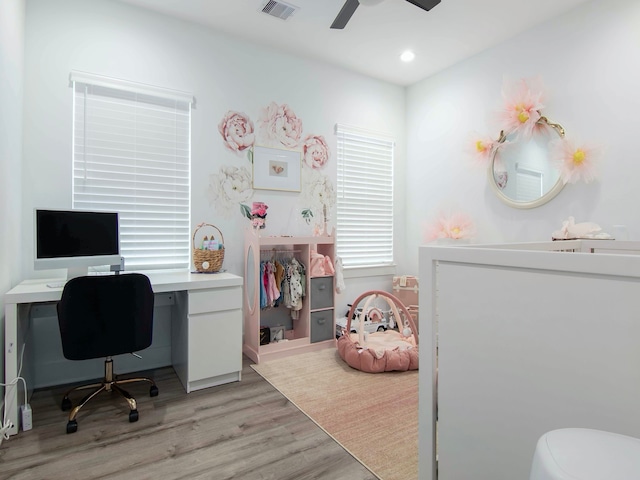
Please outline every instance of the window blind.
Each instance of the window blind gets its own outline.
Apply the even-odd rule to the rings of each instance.
[[[337,142],[337,250],[345,267],[357,267],[389,265],[393,263],[393,174],[394,140],[387,136],[354,127],[337,124],[336,128]]]
[[[543,176],[542,172],[537,171],[530,169],[521,167],[516,163],[516,200],[520,202],[528,202],[533,201],[539,198],[543,195]]]
[[[71,73],[73,91],[73,208],[101,211],[118,211],[120,215],[120,245],[127,269],[188,268],[190,263],[190,124],[192,97],[184,93],[88,74]]]

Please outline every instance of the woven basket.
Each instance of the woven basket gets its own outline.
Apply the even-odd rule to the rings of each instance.
[[[201,223],[194,231],[192,239],[193,257],[193,261],[197,272],[206,273],[214,273],[220,271],[224,260],[224,255],[225,251],[224,246],[224,238],[221,231],[213,225],[205,223]],[[195,240],[197,232],[203,227],[205,226],[214,228],[220,235],[220,243],[222,248],[218,250],[204,250],[196,248]],[[210,238],[214,239],[217,238],[213,236]]]

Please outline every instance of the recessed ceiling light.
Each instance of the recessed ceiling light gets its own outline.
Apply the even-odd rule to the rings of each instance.
[[[400,59],[404,62],[410,62],[414,60],[415,58],[415,53],[409,50],[405,51],[401,54]]]

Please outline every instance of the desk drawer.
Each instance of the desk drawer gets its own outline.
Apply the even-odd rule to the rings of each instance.
[[[193,314],[238,309],[242,307],[242,288],[238,286],[239,287],[219,288],[189,292],[188,297],[188,310],[189,314]]]
[[[242,370],[242,309],[233,310],[193,316],[189,318],[189,337],[188,352],[189,358],[188,375],[190,383],[205,379],[240,371]]]

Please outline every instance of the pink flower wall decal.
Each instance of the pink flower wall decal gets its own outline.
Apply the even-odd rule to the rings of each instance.
[[[310,167],[315,169],[319,169],[325,166],[329,159],[330,155],[329,147],[324,137],[319,135],[309,135],[304,139],[303,146],[303,158],[305,163]]]
[[[446,238],[459,240],[460,239],[470,239],[475,233],[475,227],[473,222],[469,216],[462,212],[456,212],[449,214],[441,212],[431,224],[427,226],[426,235],[426,241],[429,242],[438,239]]]
[[[600,148],[585,145],[563,138],[551,142],[550,145],[551,150],[550,155],[552,161],[560,171],[560,175],[564,183],[575,183],[581,180],[587,183],[591,182],[597,178],[597,167],[600,160],[601,154]]]
[[[290,107],[286,104],[278,105],[272,101],[268,106],[262,109],[262,113],[258,122],[260,129],[261,136],[270,143],[274,142],[282,145],[288,148],[295,148],[299,144],[303,129],[302,120],[298,118]]]
[[[497,142],[487,136],[483,136],[474,132],[469,137],[466,143],[466,150],[474,162],[482,166],[487,166],[491,162],[495,148],[499,146]]]
[[[238,153],[252,146],[255,140],[254,129],[253,123],[246,114],[233,111],[228,111],[219,124],[218,129],[223,139],[226,148],[234,152]]]
[[[503,128],[506,133],[516,133],[526,138],[531,136],[536,125],[541,116],[540,110],[544,108],[542,101],[542,81],[537,77],[536,79],[521,79],[515,82],[509,81],[505,81],[502,92],[504,103],[504,107],[500,115]]]

